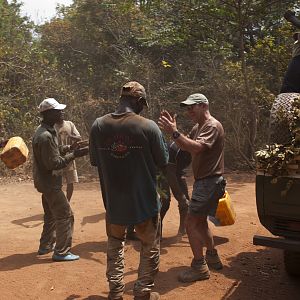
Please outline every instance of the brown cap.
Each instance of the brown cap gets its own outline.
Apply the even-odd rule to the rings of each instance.
[[[136,98],[142,97],[145,101],[145,105],[148,106],[148,104],[146,101],[146,95],[145,88],[139,83],[135,81],[130,81],[123,85],[122,89],[121,90],[121,96],[127,96],[138,97]]]

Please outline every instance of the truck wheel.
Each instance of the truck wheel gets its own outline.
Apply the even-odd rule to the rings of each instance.
[[[270,133],[269,142],[274,143],[283,144],[291,142],[292,138],[289,128],[290,119],[290,115],[289,111],[291,110],[293,102],[295,98],[299,97],[300,94],[296,93],[283,93],[278,95],[273,103],[270,114]]]
[[[288,274],[294,276],[300,276],[300,252],[296,251],[292,251],[284,250],[284,260],[285,268]]]

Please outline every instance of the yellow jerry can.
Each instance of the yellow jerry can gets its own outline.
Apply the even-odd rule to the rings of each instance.
[[[14,169],[22,164],[27,160],[29,151],[25,143],[21,137],[14,137],[10,138],[0,155],[0,158],[9,169]]]
[[[231,225],[235,223],[236,215],[228,192],[226,190],[224,195],[219,201],[215,217],[218,221],[219,222],[219,226],[222,226]]]

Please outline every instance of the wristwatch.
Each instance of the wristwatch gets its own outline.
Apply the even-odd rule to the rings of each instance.
[[[172,134],[172,138],[175,140],[176,139],[181,135],[178,131],[174,131]]]

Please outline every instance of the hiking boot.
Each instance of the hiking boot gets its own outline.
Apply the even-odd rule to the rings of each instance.
[[[206,253],[205,259],[208,265],[211,269],[217,270],[221,270],[223,267],[223,265],[219,257],[216,249],[212,249],[214,250],[207,250]]]
[[[151,292],[151,293],[141,296],[134,296],[134,300],[156,300],[160,299],[160,297],[159,293],[155,292]]]
[[[52,257],[52,260],[58,262],[70,261],[79,260],[80,257],[77,255],[72,254],[71,252],[67,252],[65,255],[61,255],[57,254],[54,253]]]
[[[209,279],[210,275],[210,273],[207,265],[205,259],[197,261],[194,258],[191,265],[191,267],[189,269],[184,271],[179,274],[178,279],[180,282],[184,282],[185,283],[203,280]]]

